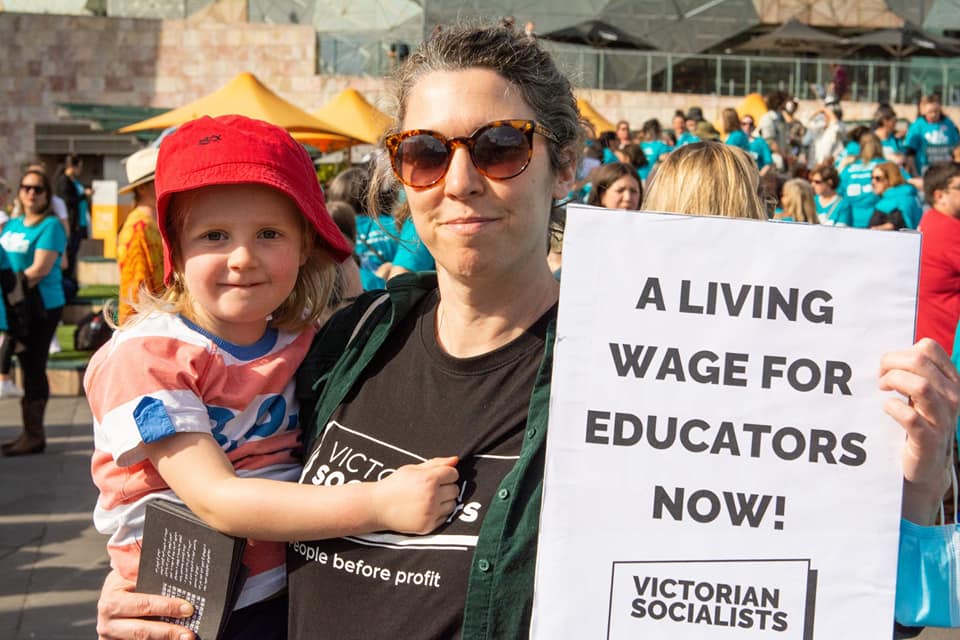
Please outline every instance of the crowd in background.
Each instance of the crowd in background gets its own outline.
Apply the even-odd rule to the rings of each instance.
[[[770,219],[880,229],[917,228],[923,209],[923,175],[932,164],[960,160],[960,135],[955,124],[943,113],[938,95],[922,96],[915,120],[911,122],[896,113],[888,104],[879,104],[871,122],[844,122],[840,100],[829,94],[821,107],[802,120],[797,114],[797,102],[784,92],[774,91],[763,97],[766,110],[757,121],[752,115],[727,108],[718,114],[716,125],[706,119],[700,106],[677,111],[667,127],[652,118],[634,130],[627,121],[618,122],[615,131],[602,132],[588,140],[578,177],[580,181],[569,199],[614,208],[636,208],[628,198],[615,203],[612,195],[592,194],[593,188],[608,189],[613,172],[605,166],[617,162],[632,166],[637,179],[630,184],[631,190],[641,191],[661,160],[673,150],[699,141],[716,141],[741,149],[753,158],[761,177],[761,195],[767,204]]]
[[[738,149],[748,156],[759,174],[759,195],[768,219],[786,222],[892,230],[936,227],[939,238],[924,238],[925,253],[939,252],[941,267],[927,267],[927,273],[940,273],[935,283],[934,326],[928,326],[929,313],[919,321],[918,336],[933,335],[949,351],[953,344],[954,329],[960,310],[960,257],[952,247],[960,237],[960,206],[955,206],[951,191],[954,179],[960,175],[960,134],[934,94],[921,97],[913,122],[881,103],[870,122],[846,122],[838,95],[839,83],[831,84],[821,107],[801,119],[796,100],[779,90],[763,96],[765,111],[759,118],[725,107],[711,123],[698,105],[676,111],[669,124],[648,118],[638,129],[622,119],[612,131],[589,132],[572,191],[559,204],[551,229],[549,266],[559,278],[562,263],[563,205],[576,201],[607,208],[633,210],[650,207],[644,201],[644,190],[671,153],[690,144],[714,142]],[[354,249],[355,270],[342,270],[334,306],[348,302],[364,291],[382,288],[388,279],[402,273],[433,270],[433,257],[418,237],[402,191],[386,180],[384,189],[368,197],[375,162],[344,168],[324,189],[331,215]],[[156,292],[162,256],[150,201],[156,148],[131,155],[127,189],[136,195],[134,215],[121,234],[121,269],[131,273],[120,285],[126,294],[119,305],[121,319],[132,311],[128,303],[143,284]],[[58,279],[68,301],[76,290],[76,256],[80,240],[89,235],[90,190],[81,183],[82,160],[70,154],[51,180],[49,212],[58,219],[66,240],[57,269],[50,269],[47,280]],[[12,382],[13,341],[5,340],[0,347],[0,397],[22,397],[23,391]],[[24,215],[20,192],[8,204],[11,189],[0,183],[0,230]],[[46,166],[39,160],[24,167],[25,171],[47,176]],[[924,217],[925,203],[934,214]],[[921,310],[925,305],[921,282]],[[129,247],[141,247],[127,256]]]

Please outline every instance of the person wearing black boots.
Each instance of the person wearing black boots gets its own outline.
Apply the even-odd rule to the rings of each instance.
[[[7,300],[13,312],[9,318],[11,343],[23,374],[24,395],[21,400],[23,431],[18,438],[0,446],[3,457],[40,453],[45,449],[44,418],[45,408],[50,394],[46,371],[50,343],[60,319],[65,301],[58,264],[66,248],[66,234],[51,207],[52,184],[46,174],[36,170],[28,170],[21,179],[17,197],[25,215],[8,222],[0,236],[0,243],[8,257],[12,270],[17,274],[19,297],[13,300],[7,292]]]

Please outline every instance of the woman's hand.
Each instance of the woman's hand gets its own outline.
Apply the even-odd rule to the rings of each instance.
[[[99,640],[127,640],[133,638],[140,640],[194,640],[194,634],[183,626],[164,622],[141,619],[145,617],[161,616],[178,618],[192,616],[194,607],[184,600],[134,592],[135,584],[123,578],[116,570],[112,570],[105,579],[98,605],[97,631]]]
[[[903,457],[904,489],[902,508],[902,517],[918,524],[928,525],[933,523],[950,480],[953,441],[960,407],[960,375],[940,345],[926,337],[909,349],[884,354],[881,359],[880,388],[898,392],[907,398],[887,398],[883,409],[902,426],[907,436]]]

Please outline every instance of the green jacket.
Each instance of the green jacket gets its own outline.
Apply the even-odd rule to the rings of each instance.
[[[544,465],[545,442],[556,322],[552,321],[548,327],[544,354],[531,395],[524,441],[519,459],[498,487],[497,498],[490,506],[482,524],[470,572],[462,634],[463,640],[497,639],[526,637],[529,631]],[[387,286],[388,299],[382,291],[364,293],[357,302],[334,316],[317,336],[297,375],[297,391],[308,454],[330,418],[379,349],[389,338],[395,325],[428,293],[438,286],[434,273],[411,273],[390,280]]]

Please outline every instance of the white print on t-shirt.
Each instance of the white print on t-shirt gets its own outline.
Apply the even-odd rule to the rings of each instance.
[[[331,421],[304,467],[300,482],[322,486],[333,486],[350,483],[382,480],[394,472],[400,465],[421,463],[427,458],[342,425],[336,421]],[[388,532],[349,536],[344,538],[361,545],[398,549],[465,550],[476,546],[478,536],[473,533],[439,533],[422,536],[412,536]],[[471,524],[481,521],[484,505],[480,500],[470,498],[476,494],[477,485],[474,479],[466,478],[461,481],[455,509],[446,520],[447,526],[455,521]],[[475,464],[480,461],[492,464],[502,462],[511,466],[518,456],[478,454],[466,462]]]
[[[25,233],[21,232],[10,232],[3,235],[0,244],[7,253],[20,254],[24,254],[28,252],[30,242]]]

